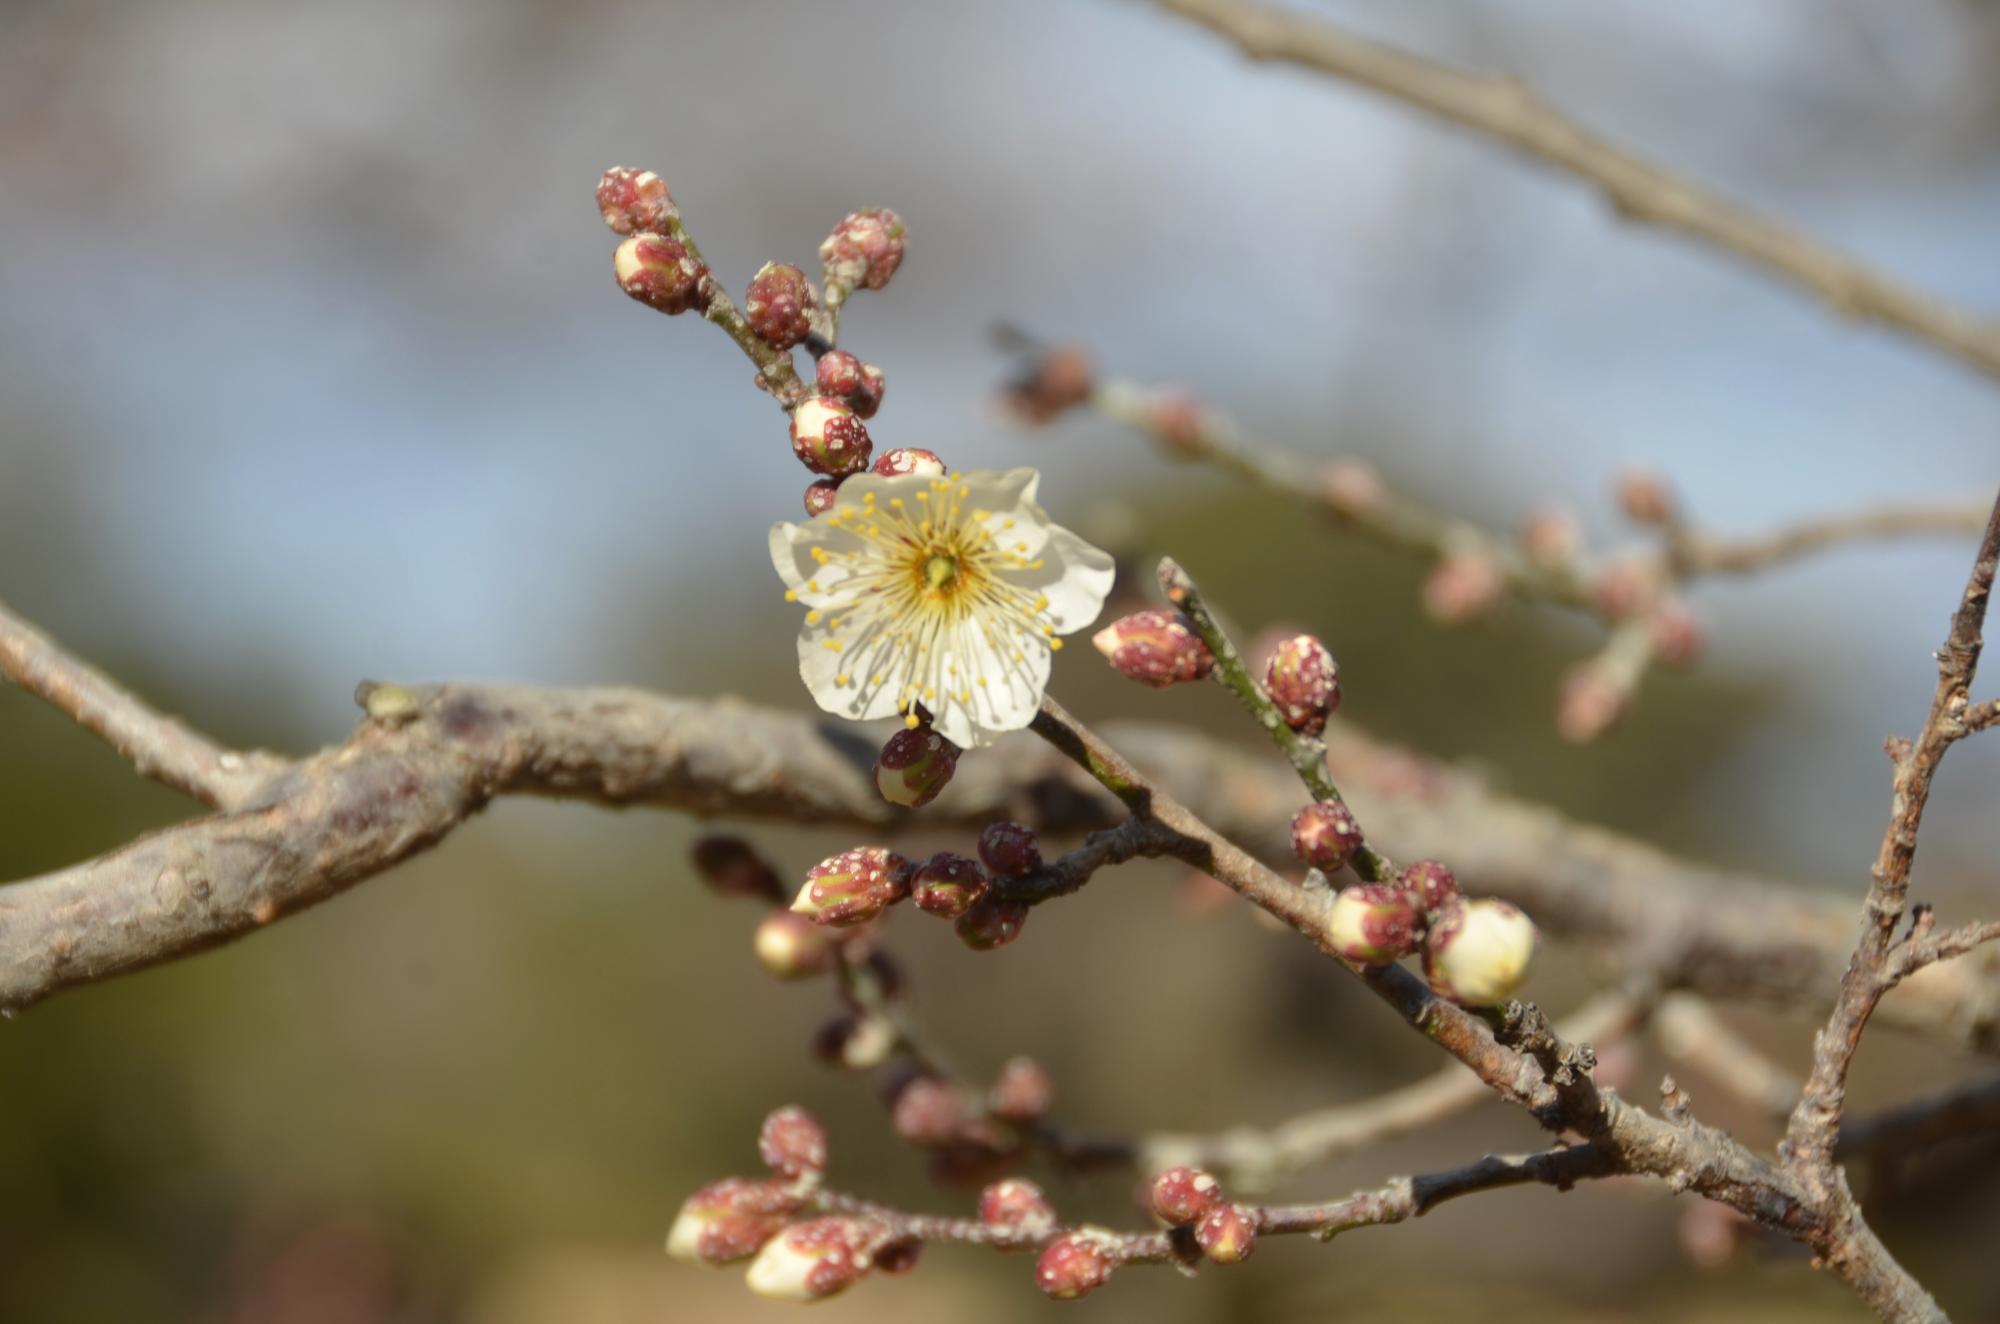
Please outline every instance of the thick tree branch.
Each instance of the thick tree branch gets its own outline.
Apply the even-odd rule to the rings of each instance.
[[[1619,148],[1553,109],[1515,79],[1468,73],[1354,36],[1316,18],[1248,0],[1158,0],[1163,9],[1202,24],[1229,40],[1253,59],[1283,61],[1318,70],[1424,110],[1543,161],[1598,188],[1621,217],[1680,233],[1806,291],[1844,317],[1888,326],[1993,376],[2000,376],[2000,332],[1990,323],[1897,282],[1816,238],[1721,199],[1696,183]]]

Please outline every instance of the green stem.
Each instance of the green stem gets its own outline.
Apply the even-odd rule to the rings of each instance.
[[[696,243],[685,227],[678,211],[673,211],[667,221],[669,233],[704,270],[701,280],[706,319],[721,327],[757,366],[761,383],[788,412],[808,397],[807,388],[798,376],[791,352],[775,348],[752,329],[723,286],[714,276]]]
[[[1327,766],[1325,744],[1320,739],[1297,732],[1285,723],[1276,705],[1253,676],[1232,641],[1213,616],[1191,578],[1175,561],[1168,557],[1161,562],[1158,573],[1164,593],[1215,657],[1214,676],[1237,697],[1292,765],[1315,799],[1348,807]],[[1358,876],[1370,882],[1388,881],[1396,872],[1390,859],[1364,842],[1351,861]]]

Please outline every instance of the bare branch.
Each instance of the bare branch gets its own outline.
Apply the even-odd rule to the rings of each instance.
[[[115,748],[140,774],[181,791],[215,808],[238,805],[283,763],[268,755],[225,750],[177,721],[157,713],[97,669],[65,652],[59,645],[0,603],[0,676],[48,702]]]
[[[1936,768],[1950,745],[1968,733],[1963,719],[1982,644],[1981,632],[2000,554],[2000,499],[1996,501],[1944,644],[1937,656],[1938,677],[1930,710],[1918,738],[1901,749],[1895,768],[1890,819],[1877,854],[1860,933],[1828,1023],[1816,1038],[1813,1068],[1787,1130],[1787,1159],[1806,1179],[1824,1188],[1837,1184],[1834,1155],[1849,1069],[1867,1023],[1884,994],[1924,957],[1930,919],[1927,909],[1918,918],[1919,931],[1898,951],[1895,934],[1903,918],[1920,826]],[[1967,951],[1982,935],[1967,930],[1939,941]]]
[[[1718,1084],[1768,1118],[1782,1121],[1789,1113],[1800,1095],[1800,1080],[1772,1062],[1727,1025],[1708,1001],[1695,994],[1677,993],[1663,998],[1653,1017],[1663,1051],[1678,1066],[1686,1066]]]
[[[1984,504],[1938,503],[1927,505],[1894,505],[1809,519],[1754,536],[1732,537],[1695,531],[1682,534],[1675,552],[1687,575],[1752,573],[1853,542],[1918,537],[1976,536],[1983,531],[1989,508]]]
[[[2000,332],[1990,323],[1892,280],[1850,256],[1798,230],[1725,201],[1697,184],[1619,148],[1553,109],[1515,79],[1468,73],[1354,36],[1316,18],[1245,0],[1158,0],[1163,9],[1202,24],[1231,41],[1252,59],[1285,61],[1321,71],[1419,108],[1543,161],[1598,188],[1622,218],[1674,231],[1741,260],[1820,299],[1841,316],[1890,327],[1993,376],[2000,376]]]

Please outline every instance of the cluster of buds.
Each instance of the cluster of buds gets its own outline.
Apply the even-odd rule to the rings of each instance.
[[[1393,882],[1358,883],[1345,888],[1333,899],[1326,922],[1327,941],[1342,958],[1361,966],[1384,965],[1421,953],[1425,976],[1436,994],[1465,1006],[1492,1006],[1508,1000],[1526,979],[1536,944],[1536,928],[1517,907],[1496,898],[1466,898],[1453,872],[1440,861],[1426,859],[1405,867]],[[1345,812],[1342,806],[1317,805],[1309,809]]]
[[[710,297],[707,268],[671,230],[679,216],[665,183],[656,173],[618,166],[604,172],[596,189],[596,202],[607,227],[624,238],[614,253],[614,271],[621,289],[636,300],[670,315],[706,306]]]
[[[1185,1229],[1202,1255],[1212,1263],[1231,1264],[1246,1260],[1255,1250],[1258,1221],[1254,1211],[1226,1200],[1220,1181],[1202,1170],[1178,1166],[1157,1174],[1148,1188],[1148,1204],[1153,1215],[1170,1228]]]
[[[827,1162],[827,1139],[823,1127],[804,1109],[786,1106],[767,1116],[760,1133],[759,1150],[772,1175],[760,1179],[728,1178],[701,1188],[685,1201],[668,1234],[665,1249],[676,1258],[719,1266],[760,1254],[809,1203],[822,1178]]]
[[[906,1070],[887,1083],[885,1091],[892,1127],[900,1138],[916,1146],[939,1151],[937,1176],[947,1181],[1014,1162],[1022,1152],[1025,1131],[1043,1120],[1052,1102],[1053,1086],[1044,1067],[1022,1056],[1008,1061],[982,1096],[966,1086],[917,1069]]]
[[[990,950],[1008,944],[1019,935],[1031,905],[1003,894],[993,881],[1025,878],[1045,868],[1035,832],[1023,823],[1004,821],[987,825],[978,841],[978,860],[945,850],[916,866],[884,847],[853,847],[811,868],[786,914],[815,926],[849,927],[864,924],[907,896],[924,912],[952,920],[959,939],[974,950]],[[958,751],[923,728],[911,728],[889,742],[877,767],[878,784],[890,800],[908,792],[911,803],[922,803],[941,786]],[[803,936],[774,917],[766,922],[770,945],[789,957]],[[802,962],[786,963],[781,971],[767,958],[766,964],[786,977],[807,973]],[[822,969],[826,958],[822,952],[811,959]],[[760,957],[766,939],[760,929]]]
[[[1324,644],[1313,635],[1301,634],[1278,643],[1266,667],[1266,690],[1288,727],[1314,737],[1323,732],[1329,717],[1339,706],[1341,695],[1337,664]]]
[[[1177,611],[1153,609],[1126,616],[1097,632],[1091,642],[1120,674],[1151,687],[1160,688],[1205,678],[1213,671],[1215,658],[1205,643],[1191,630]]]

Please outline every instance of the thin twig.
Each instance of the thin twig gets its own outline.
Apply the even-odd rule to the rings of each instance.
[[[1800,1096],[1798,1077],[1778,1066],[1729,1027],[1706,999],[1683,992],[1663,998],[1653,1017],[1663,1053],[1679,1067],[1686,1067],[1717,1083],[1768,1119],[1784,1120]]]
[[[1798,229],[1776,222],[1724,200],[1697,184],[1621,149],[1550,107],[1516,79],[1464,72],[1345,32],[1318,18],[1246,0],[1157,0],[1162,8],[1206,26],[1231,41],[1252,59],[1285,61],[1318,70],[1422,109],[1568,172],[1599,189],[1621,217],[1675,231],[1812,294],[1844,318],[1880,323],[1988,373],[2000,377],[2000,332],[1991,323],[1910,288]]]

